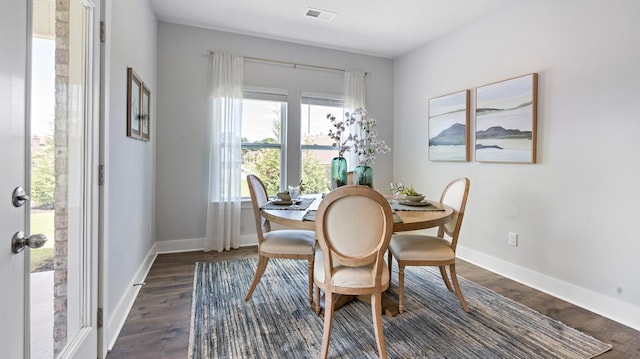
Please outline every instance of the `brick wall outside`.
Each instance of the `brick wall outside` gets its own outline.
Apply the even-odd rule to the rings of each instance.
[[[68,235],[68,142],[69,128],[68,124],[69,118],[68,98],[69,80],[69,0],[56,0],[55,29],[55,40],[56,44],[55,55],[55,124],[54,141],[55,175],[56,181],[54,201],[55,214],[54,273],[54,357],[58,356],[67,343],[67,273]]]

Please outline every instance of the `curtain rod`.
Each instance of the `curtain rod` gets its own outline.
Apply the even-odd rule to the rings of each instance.
[[[279,60],[270,59],[257,57],[243,56],[244,59],[252,61],[261,62],[265,62],[283,65],[291,65],[294,69],[298,67],[302,67],[322,70],[342,72],[346,72],[347,70],[340,68],[329,67],[316,65],[307,64],[290,62]],[[212,55],[217,52],[211,50],[208,52]],[[364,72],[365,76],[369,76],[369,72]]]

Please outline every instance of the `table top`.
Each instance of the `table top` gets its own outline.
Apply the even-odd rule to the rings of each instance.
[[[452,208],[436,201],[428,201],[445,211],[398,211],[394,212],[403,220],[394,224],[394,232],[398,232],[431,228],[436,227],[449,222],[453,214]],[[317,210],[322,199],[321,194],[307,194],[302,196],[304,198],[314,198],[315,200],[306,210],[264,209],[262,211],[264,217],[274,223],[293,228],[300,229],[315,230],[315,222],[311,221],[304,221],[303,218],[307,211],[312,210]]]

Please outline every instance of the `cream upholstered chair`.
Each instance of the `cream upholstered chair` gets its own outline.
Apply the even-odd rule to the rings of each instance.
[[[446,265],[449,268],[456,294],[464,310],[469,313],[469,308],[460,289],[455,269],[456,249],[459,237],[460,230],[464,215],[469,190],[470,182],[468,178],[458,178],[447,185],[441,196],[440,201],[454,209],[454,213],[450,222],[439,227],[437,236],[433,236],[417,234],[394,234],[389,246],[388,257],[389,270],[391,270],[392,256],[396,259],[399,269],[399,311],[404,313],[404,272],[406,266],[438,266],[444,282],[449,291],[453,291],[446,272]],[[445,234],[450,240],[446,239]]]
[[[256,272],[250,287],[244,299],[248,301],[261,278],[265,270],[270,258],[306,259],[308,262],[309,298],[309,302],[313,304],[313,276],[315,245],[316,241],[314,231],[304,230],[271,230],[270,222],[262,216],[260,208],[268,202],[268,197],[266,189],[262,181],[256,175],[247,175],[247,180],[249,187],[255,221],[258,238],[258,253],[259,257]]]
[[[390,276],[384,258],[393,230],[392,210],[387,199],[376,191],[366,186],[346,185],[331,191],[320,204],[316,217],[316,232],[321,249],[316,252],[314,276],[317,301],[320,302],[320,289],[324,290],[325,299],[323,336],[321,354],[321,358],[327,358],[334,309],[334,294],[353,295],[370,295],[375,337],[380,358],[387,358],[383,334],[381,312],[381,294],[388,288]]]

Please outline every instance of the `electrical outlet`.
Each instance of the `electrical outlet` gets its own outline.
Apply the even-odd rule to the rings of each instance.
[[[508,239],[508,241],[509,245],[516,246],[518,245],[518,234],[514,232],[509,232]]]

